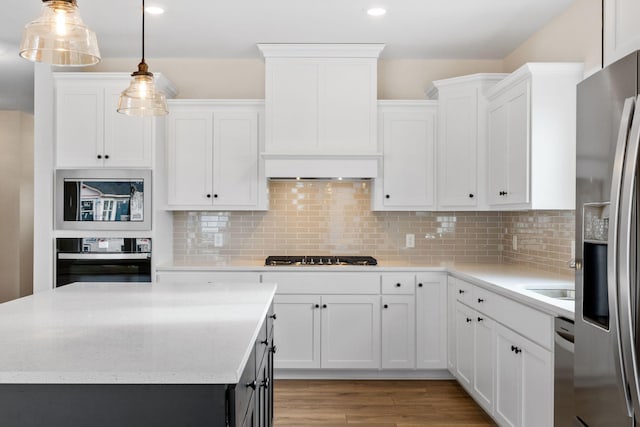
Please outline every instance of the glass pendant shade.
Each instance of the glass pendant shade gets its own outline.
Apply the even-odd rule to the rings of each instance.
[[[165,95],[156,89],[153,74],[147,71],[147,64],[143,62],[138,65],[138,71],[133,73],[129,87],[121,93],[118,105],[117,112],[131,116],[156,116],[168,114],[168,108]]]
[[[43,62],[59,66],[85,66],[97,64],[101,59],[96,36],[83,22],[78,12],[76,0],[44,0],[40,17],[25,26],[20,49],[20,56],[28,60],[36,62]]]

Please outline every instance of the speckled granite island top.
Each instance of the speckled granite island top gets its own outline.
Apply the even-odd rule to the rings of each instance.
[[[233,384],[238,382],[275,293],[275,284],[153,284],[77,283],[9,302],[0,305],[0,384]]]

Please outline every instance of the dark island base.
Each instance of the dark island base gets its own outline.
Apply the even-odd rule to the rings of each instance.
[[[227,385],[150,385],[90,384],[0,384],[0,426],[27,427],[90,426],[94,427],[191,426],[206,426],[225,427],[227,420]]]

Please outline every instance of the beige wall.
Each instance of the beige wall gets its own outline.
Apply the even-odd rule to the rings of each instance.
[[[562,14],[557,17],[515,50],[504,58],[504,72],[511,72],[526,62],[543,61],[576,61],[585,63],[585,71],[589,72],[601,67],[601,0],[575,0],[573,4]]]
[[[32,290],[33,250],[33,116],[18,111],[0,111],[0,169],[0,201],[0,219],[0,238],[1,242],[0,251],[0,302],[6,301],[30,294]]]

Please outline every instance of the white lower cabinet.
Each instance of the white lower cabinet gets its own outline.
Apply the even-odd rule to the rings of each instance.
[[[309,369],[320,368],[320,320],[322,297],[317,295],[276,295],[274,299],[274,311],[277,315],[278,326],[274,330],[274,340],[277,344],[278,350],[275,354],[275,363],[278,368],[286,368]]]
[[[455,351],[455,356],[448,359],[449,370],[476,401],[500,426],[521,427],[544,427],[553,425],[553,355],[551,350],[536,343],[532,339],[547,344],[546,334],[540,332],[546,325],[546,315],[516,302],[455,278],[449,278],[449,306],[454,307],[455,313],[451,318],[453,325],[449,330],[450,350]],[[511,317],[532,317],[528,310],[536,312],[541,318],[530,328],[511,321]],[[502,319],[504,325],[494,319]],[[546,333],[551,334],[551,325]],[[531,339],[527,338],[527,333],[531,334]],[[467,297],[472,292],[473,298]],[[520,326],[517,330],[509,329]]]
[[[417,369],[447,369],[447,275],[440,273],[423,273],[416,276],[416,329]]]
[[[500,424],[506,426],[518,426],[529,427],[553,425],[553,364],[551,352],[499,324],[496,328],[496,394],[495,417]]]
[[[382,343],[382,358],[381,367],[384,369],[410,369],[415,367],[416,352],[415,349],[415,332],[416,328],[415,317],[415,297],[412,295],[384,295],[381,297],[382,307]]]

